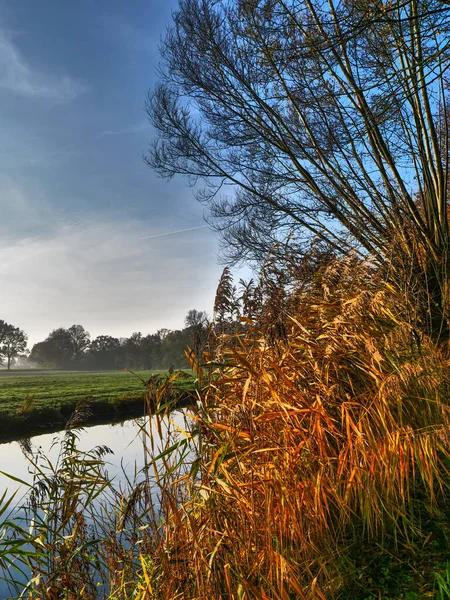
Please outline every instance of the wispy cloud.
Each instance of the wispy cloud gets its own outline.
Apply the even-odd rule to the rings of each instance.
[[[188,228],[181,229],[173,231],[165,232],[160,233],[147,236],[141,238],[139,239],[145,240],[154,239],[156,238],[168,236],[201,229],[208,228],[207,224],[202,226],[199,226]]]
[[[73,100],[88,89],[85,84],[71,77],[67,74],[58,75],[45,71],[34,66],[23,56],[20,50],[13,40],[13,33],[4,26],[0,26],[0,88],[16,94],[32,98],[41,98],[50,100],[56,103],[65,103]]]
[[[151,126],[147,123],[143,123],[143,124],[132,126],[117,130],[107,130],[100,133],[98,137],[111,136],[122,135],[126,135],[138,133],[148,130]]]
[[[48,235],[7,242],[0,240],[0,279],[2,283],[2,318],[24,329],[29,334],[32,344],[43,339],[51,329],[61,326],[68,327],[74,323],[82,323],[93,335],[106,334],[128,337],[134,330],[149,334],[162,327],[181,328],[186,312],[193,307],[211,313],[215,289],[221,270],[215,263],[216,244],[212,235],[207,230],[178,238],[175,244],[172,238],[162,237],[149,243],[140,242],[147,230],[146,225],[137,221],[128,221],[99,223],[94,221],[61,226]]]
[[[0,172],[0,212],[2,216],[0,223],[0,240],[10,240],[19,239],[25,235],[34,235],[36,231],[45,232],[52,228],[58,220],[58,214],[39,185],[29,183],[4,172]]]

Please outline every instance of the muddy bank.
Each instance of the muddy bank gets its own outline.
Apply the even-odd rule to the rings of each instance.
[[[0,412],[0,443],[5,443],[37,435],[56,432],[65,429],[76,407],[77,402],[64,404],[60,409],[52,408],[36,408],[24,413],[13,415]],[[85,400],[88,410],[81,426],[88,426],[118,422],[131,418],[144,416],[149,413],[149,408],[144,398],[124,399],[119,401],[111,402],[104,400],[97,400],[87,397]],[[195,400],[191,394],[185,393],[173,403],[173,410],[186,407],[193,404]],[[154,405],[150,409],[151,413],[155,409]]]

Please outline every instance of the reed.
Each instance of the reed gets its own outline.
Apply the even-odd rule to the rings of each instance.
[[[159,566],[160,598],[251,598],[280,600],[290,598],[328,598],[337,595],[345,580],[346,550],[358,540],[394,547],[398,544],[411,545],[421,536],[421,524],[412,507],[418,496],[431,512],[447,489],[445,458],[449,450],[448,423],[448,350],[416,332],[408,320],[405,299],[378,278],[368,265],[350,258],[330,263],[306,288],[292,286],[288,303],[284,302],[283,336],[274,337],[267,323],[248,324],[245,332],[221,340],[221,362],[200,401],[198,413],[191,416],[199,435],[199,461],[193,478],[186,482],[190,488],[189,502],[173,506],[165,521],[165,536],[161,552],[151,560]]]
[[[213,349],[204,361],[188,352],[198,383],[196,407],[186,410],[186,427],[175,426],[170,415],[175,372],[149,394],[157,400],[152,424],[140,428],[147,464],[138,481],[130,480],[126,490],[117,490],[104,474],[104,448],[82,455],[76,447],[76,433],[67,433],[60,462],[48,472],[39,467],[33,490],[33,530],[15,528],[13,537],[3,536],[0,557],[5,565],[17,548],[15,564],[31,574],[24,598],[108,598],[112,600],[187,599],[272,600],[338,598],[351,576],[348,556],[361,543],[376,548],[414,548],[427,542],[422,522],[435,514],[448,491],[449,440],[449,356],[447,344],[438,345],[415,329],[410,307],[398,290],[385,283],[369,264],[351,257],[329,261],[306,282],[290,281],[286,290],[261,289],[262,307],[232,332],[215,331]],[[436,580],[441,595],[447,586],[442,574]]]

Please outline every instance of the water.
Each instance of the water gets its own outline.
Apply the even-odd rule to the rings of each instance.
[[[142,433],[142,427],[152,427],[152,434],[154,442],[154,451],[157,455],[162,451],[168,438],[172,439],[178,428],[185,429],[185,418],[183,412],[179,411],[172,414],[162,422],[161,438],[149,417],[135,420],[129,420],[122,423],[92,426],[78,431],[79,440],[78,448],[83,451],[89,451],[98,446],[106,446],[112,450],[113,454],[109,454],[104,458],[109,478],[113,479],[115,488],[126,487],[127,479],[138,481],[142,476],[141,472],[145,464],[145,454],[142,441],[149,438]],[[17,441],[0,445],[0,471],[29,483],[33,480],[32,469],[29,457],[30,446],[34,454],[39,448],[52,464],[56,463],[60,449],[60,441],[64,435],[65,431],[58,433],[39,435],[23,441]],[[0,495],[7,491],[7,496],[16,491],[16,505],[23,504],[28,490],[27,486],[0,474]],[[10,597],[6,583],[0,581],[0,600]],[[5,514],[0,520],[4,520]]]
[[[144,454],[142,444],[143,435],[140,430],[144,425],[148,430],[149,424],[149,417],[140,419],[133,419],[120,423],[92,426],[78,431],[79,441],[78,448],[83,451],[88,451],[97,446],[104,445],[112,450],[114,454],[106,456],[108,474],[118,483],[125,480],[123,469],[128,474],[133,474],[135,470],[139,471],[144,465]],[[28,458],[22,440],[8,443],[0,444],[0,470],[24,481],[31,483],[30,462]],[[33,452],[40,448],[52,463],[56,462],[60,447],[59,441],[65,436],[63,432],[35,436],[29,439]],[[157,450],[161,450],[169,432],[174,429],[173,425],[184,428],[184,414],[180,411],[171,414],[170,421],[166,420],[163,424],[163,439],[161,440],[154,426],[152,430]],[[0,474],[0,495],[8,488],[8,492],[26,490],[23,486]]]

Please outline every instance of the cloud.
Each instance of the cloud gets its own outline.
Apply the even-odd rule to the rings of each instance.
[[[180,328],[189,309],[205,310],[211,315],[215,290],[221,269],[215,262],[216,243],[209,229],[188,230],[176,236],[161,236],[164,232],[153,229],[153,235],[142,241],[149,228],[140,222],[131,220],[123,222],[92,222],[61,226],[51,235],[0,243],[0,279],[2,283],[2,318],[24,329],[29,335],[31,344],[41,340],[54,328],[81,322],[93,336],[104,334],[128,337],[134,330],[149,334],[162,327]]]
[[[0,25],[0,88],[16,94],[32,98],[40,98],[50,100],[56,103],[68,103],[87,91],[86,85],[66,74],[58,76],[52,73],[48,73],[33,66],[23,57],[19,49],[12,39],[12,32]]]
[[[21,237],[33,235],[36,231],[44,232],[54,227],[60,217],[55,209],[42,191],[41,186],[33,182],[27,182],[20,177],[16,177],[0,171],[0,212],[2,216],[0,223],[0,237],[3,241],[8,240],[20,239]]]
[[[132,126],[117,130],[107,130],[100,133],[98,137],[110,136],[123,135],[127,135],[131,134],[140,133],[149,129],[150,129],[150,125],[147,123],[143,123],[143,124]]]
[[[206,225],[201,225],[203,226],[199,226],[181,229],[178,230],[159,233],[146,236],[139,239],[146,240],[153,239],[166,236],[183,233],[200,229],[208,228],[208,226]]]

